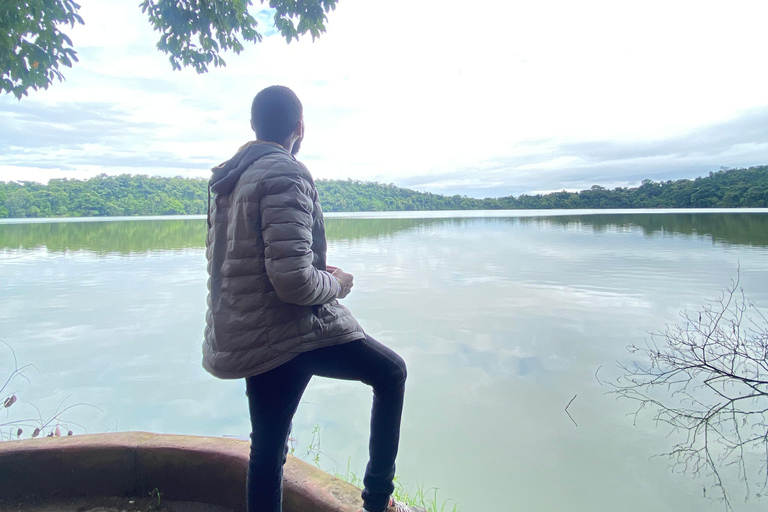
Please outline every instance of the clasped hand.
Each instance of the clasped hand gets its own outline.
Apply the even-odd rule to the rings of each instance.
[[[336,267],[328,266],[327,269],[338,281],[341,287],[341,290],[337,297],[341,299],[345,298],[350,292],[353,286],[354,278],[352,274],[347,273]]]

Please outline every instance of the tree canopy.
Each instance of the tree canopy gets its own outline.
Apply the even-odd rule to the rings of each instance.
[[[11,0],[0,3],[0,31],[0,67],[2,74],[0,81],[3,91],[14,94],[19,100],[30,89],[47,88],[56,78],[63,81],[63,76],[59,70],[60,65],[69,67],[78,60],[70,38],[61,31],[62,26],[74,27],[76,23],[82,24],[83,20],[78,13],[80,6],[71,0],[38,0],[16,1]]]
[[[323,210],[332,212],[437,210],[560,209],[684,208],[719,208],[768,207],[768,165],[743,169],[721,170],[700,178],[660,182],[645,180],[640,187],[607,189],[597,185],[579,192],[563,191],[540,195],[526,195],[479,199],[459,195],[447,196],[397,187],[393,185],[352,180],[317,180],[316,184]],[[100,175],[85,181],[53,178],[47,185],[31,182],[0,182],[0,218],[162,215],[205,214],[207,207],[207,180],[202,179],[150,177],[141,175],[126,175],[114,176]]]
[[[14,94],[19,100],[31,90],[46,89],[57,79],[63,81],[62,67],[71,67],[78,59],[71,40],[63,30],[85,22],[79,14],[80,5],[71,0],[4,0],[0,5],[0,85],[4,92]],[[251,12],[253,5],[252,0],[143,0],[139,6],[155,30],[161,33],[156,48],[167,55],[173,69],[179,70],[183,67],[191,67],[199,73],[207,73],[209,65],[226,66],[221,54],[229,50],[239,54],[244,48],[244,43],[256,43],[262,41],[262,34],[257,30],[258,22]],[[273,12],[274,25],[288,43],[308,33],[315,39],[325,32],[326,14],[336,8],[337,0],[259,0],[259,4],[267,4]]]

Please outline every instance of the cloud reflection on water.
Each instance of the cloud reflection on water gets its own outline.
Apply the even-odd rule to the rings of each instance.
[[[404,481],[438,485],[467,512],[504,508],[511,494],[518,508],[532,512],[554,510],[697,512],[701,506],[698,484],[670,475],[664,463],[648,460],[667,446],[666,433],[646,424],[634,427],[624,414],[631,408],[608,397],[593,374],[602,366],[601,379],[609,380],[615,372],[614,361],[629,359],[625,347],[675,319],[680,308],[717,293],[741,262],[745,287],[758,291],[757,300],[768,304],[768,259],[761,241],[763,221],[742,213],[734,215],[738,243],[711,243],[731,224],[708,215],[667,220],[665,214],[651,220],[633,216],[569,216],[561,218],[369,219],[328,219],[330,261],[357,276],[354,292],[344,300],[370,334],[396,349],[409,363],[409,378],[399,470]],[[40,366],[33,390],[60,396],[67,390],[104,409],[91,431],[118,428],[195,434],[245,436],[249,432],[243,383],[214,380],[199,367],[207,279],[202,246],[205,220],[154,221],[0,225],[1,330],[16,343],[19,356]],[[364,466],[371,395],[366,385],[317,378],[310,384],[293,425],[301,455],[315,424],[321,425],[323,453],[343,471],[348,457],[355,472]],[[562,410],[578,394],[570,410],[580,427],[575,427]],[[28,251],[34,258],[17,260]]]

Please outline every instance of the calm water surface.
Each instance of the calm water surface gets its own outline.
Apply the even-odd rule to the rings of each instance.
[[[617,362],[631,361],[625,347],[677,320],[680,310],[694,310],[730,283],[740,265],[744,290],[763,309],[768,306],[768,213],[614,213],[553,215],[542,212],[439,213],[421,219],[403,214],[343,215],[327,219],[329,262],[355,274],[355,290],[345,301],[369,333],[401,353],[410,367],[398,471],[403,482],[440,488],[440,496],[457,500],[463,512],[485,512],[493,510],[602,512],[723,510],[702,497],[702,482],[669,472],[666,459],[651,457],[668,449],[673,439],[648,421],[631,424],[632,404],[617,401],[600,382],[618,376]],[[243,382],[215,380],[199,366],[206,292],[203,219],[0,223],[0,338],[12,344],[21,363],[34,363],[39,371],[28,373],[31,383],[17,382],[18,395],[51,412],[61,403],[87,402],[102,409],[75,408],[65,416],[93,432],[132,430],[244,437],[249,430]],[[314,379],[294,420],[295,454],[305,454],[314,424],[320,426],[321,467],[363,473],[371,392],[361,384]],[[733,490],[736,511],[765,510],[766,502],[743,503],[741,489]],[[0,346],[0,378],[8,374],[11,352]],[[578,427],[563,411],[576,394],[569,409]]]

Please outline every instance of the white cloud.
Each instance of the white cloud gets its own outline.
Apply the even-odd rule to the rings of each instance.
[[[667,180],[724,166],[767,163],[761,142],[733,140],[728,148],[690,161],[683,176],[676,156],[651,155],[645,160],[629,155],[594,161],[567,150],[575,145],[589,143],[626,149],[659,140],[680,140],[702,128],[732,122],[755,108],[768,106],[764,93],[768,70],[763,64],[762,22],[768,15],[768,4],[760,0],[719,3],[675,0],[635,2],[593,1],[488,2],[424,1],[386,4],[342,0],[330,17],[327,34],[313,44],[309,39],[288,45],[276,35],[239,55],[225,55],[228,66],[198,77],[191,69],[176,73],[155,47],[157,37],[136,5],[115,0],[94,0],[82,6],[87,25],[72,32],[82,62],[66,73],[68,81],[32,95],[22,103],[41,110],[62,105],[110,105],[125,126],[122,136],[96,142],[98,155],[135,155],[141,165],[100,166],[103,172],[173,173],[173,168],[162,161],[147,168],[147,159],[160,154],[195,163],[186,171],[204,176],[252,135],[248,125],[250,99],[262,87],[278,82],[293,87],[304,102],[308,129],[301,155],[317,177],[375,180],[446,192],[476,195],[571,188],[574,183],[626,183],[668,171]],[[30,158],[26,169],[19,144],[3,148],[8,162],[0,161],[0,179],[47,179]],[[84,144],[36,148],[44,154],[55,154],[61,168],[82,167]],[[23,128],[28,137],[49,137],[70,128],[35,121]],[[0,122],[9,125],[20,116],[15,99],[0,97]],[[615,170],[606,182],[605,165]]]

